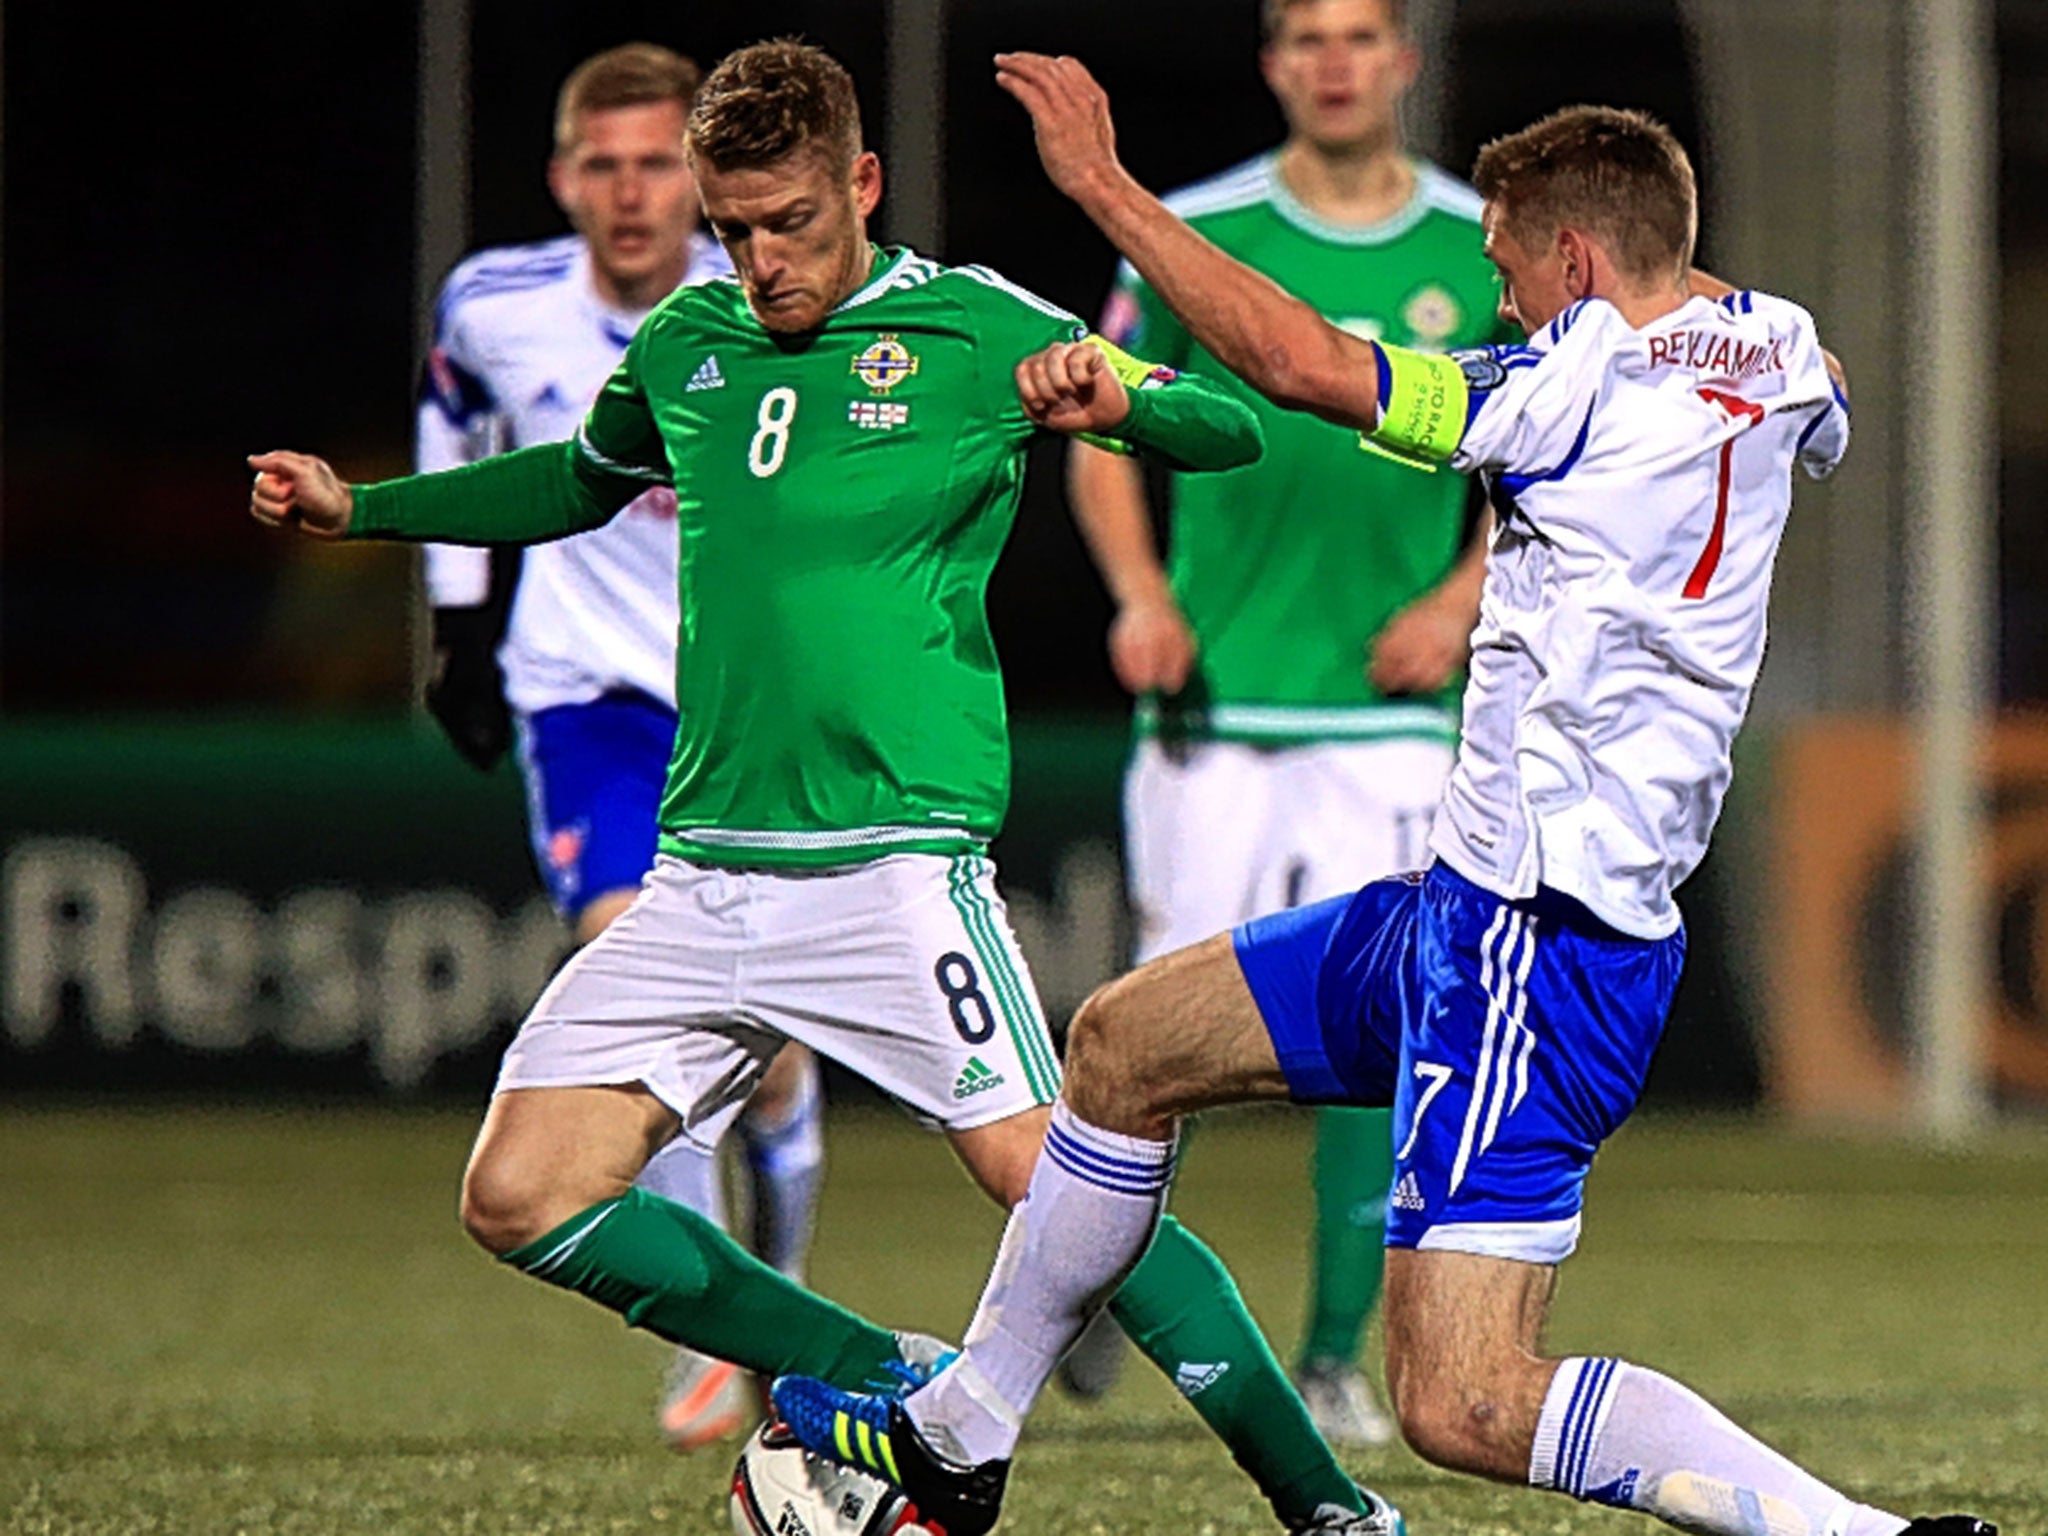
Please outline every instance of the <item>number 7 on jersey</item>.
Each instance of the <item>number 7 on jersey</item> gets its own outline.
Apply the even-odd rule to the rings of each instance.
[[[1732,455],[1736,439],[1732,437],[1720,446],[1715,520],[1707,543],[1683,589],[1685,599],[1702,599],[1723,554],[1732,472]],[[1762,407],[1726,392],[1710,388],[1703,388],[1697,391],[1702,399],[1717,407],[1731,419],[1746,418],[1746,427],[1760,424],[1765,414]]]

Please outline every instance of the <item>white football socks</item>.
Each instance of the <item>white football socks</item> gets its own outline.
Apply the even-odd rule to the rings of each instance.
[[[1174,1144],[1130,1137],[1082,1122],[1062,1100],[1055,1103],[1045,1143],[1024,1199],[1012,1212],[994,1266],[957,1361],[905,1401],[910,1418],[934,1449],[948,1459],[968,1466],[1013,1455],[1024,1419],[1055,1367],[1095,1311],[1120,1285],[1145,1251],[1162,1210],[1173,1167]]]
[[[1610,1358],[1573,1358],[1562,1361],[1549,1387],[1537,1428],[1528,1481],[1589,1501],[1643,1511],[1681,1528],[1714,1536],[1895,1536],[1908,1522],[1886,1512],[1853,1502],[1742,1430],[1689,1388],[1655,1372]]]
[[[704,1151],[680,1133],[650,1159],[635,1182],[640,1187],[706,1217],[724,1230],[727,1226],[722,1176],[718,1156]]]

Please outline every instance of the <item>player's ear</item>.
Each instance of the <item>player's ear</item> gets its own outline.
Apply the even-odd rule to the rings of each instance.
[[[558,206],[573,225],[577,216],[571,193],[570,170],[567,157],[556,153],[548,162],[547,178],[550,191]]]
[[[854,161],[851,173],[851,182],[857,213],[864,219],[872,214],[879,203],[882,191],[882,171],[878,156],[873,151],[863,151]]]
[[[1277,95],[1277,88],[1275,82],[1277,63],[1277,56],[1271,44],[1266,44],[1260,48],[1258,56],[1259,65],[1262,77],[1270,91]]]
[[[1594,253],[1590,243],[1580,231],[1566,227],[1559,230],[1557,238],[1557,254],[1562,264],[1562,275],[1567,292],[1573,301],[1587,297],[1593,289]]]
[[[1421,73],[1422,59],[1420,49],[1404,35],[1399,45],[1395,66],[1396,84],[1395,94],[1397,99],[1407,93],[1415,84]]]

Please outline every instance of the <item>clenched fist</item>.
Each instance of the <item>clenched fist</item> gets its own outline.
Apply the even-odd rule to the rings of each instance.
[[[348,531],[353,509],[353,492],[322,458],[283,450],[250,456],[246,463],[256,472],[250,500],[250,515],[269,526],[296,526],[303,534],[322,539],[339,539]]]

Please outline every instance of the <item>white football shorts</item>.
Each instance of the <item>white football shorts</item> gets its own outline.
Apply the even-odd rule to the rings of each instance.
[[[949,1130],[970,1129],[1054,1100],[1060,1073],[1038,999],[986,857],[901,854],[854,866],[812,871],[732,870],[659,855],[631,907],[567,963],[539,999],[502,1059],[498,1090],[642,1083],[680,1115],[685,1136],[713,1149],[785,1039],[799,1041],[891,1094],[922,1119]]]
[[[1167,745],[1149,738],[1137,743],[1124,785],[1128,883],[1137,926],[1135,959],[1141,962],[1207,938],[1256,916],[1352,891],[1368,882],[1427,865],[1429,832],[1456,754],[1447,742],[1405,737],[1387,740],[1327,742],[1274,748],[1220,740]]]

